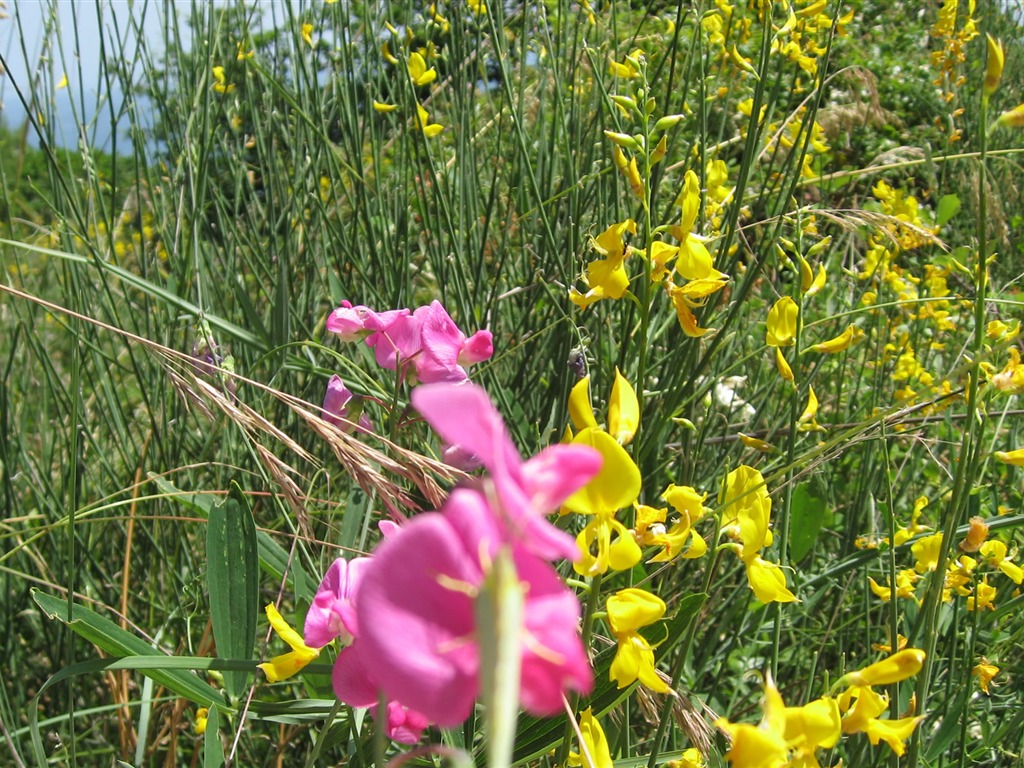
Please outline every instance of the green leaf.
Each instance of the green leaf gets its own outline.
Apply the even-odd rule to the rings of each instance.
[[[257,531],[258,553],[261,567],[275,580],[280,581],[286,572],[289,574],[289,581],[292,593],[297,600],[311,601],[313,593],[312,581],[297,560],[293,559],[289,562],[289,553],[264,531]],[[210,494],[183,491],[161,477],[150,473],[149,478],[164,495],[177,501],[202,517],[208,519],[210,510],[217,504]]]
[[[811,551],[822,529],[827,510],[826,501],[815,494],[808,483],[802,483],[795,489],[792,499],[789,545],[791,562],[797,563],[803,560]]]
[[[947,194],[940,198],[936,211],[936,225],[942,226],[952,219],[959,211],[961,207],[961,202],[958,196],[951,194]]]
[[[152,647],[148,642],[128,632],[86,606],[74,603],[73,616],[69,614],[68,600],[33,590],[31,596],[48,617],[62,622],[84,639],[90,642],[107,654],[120,657],[151,657],[158,663],[166,662],[169,666],[175,659]],[[201,706],[224,702],[221,694],[189,671],[162,666],[158,668],[147,669],[142,672],[177,695],[187,698]]]
[[[229,496],[220,504],[210,509],[207,536],[207,576],[213,632],[220,658],[251,660],[255,641],[258,607],[258,561],[255,523],[246,498],[238,485],[233,483]],[[244,690],[248,676],[245,671],[224,673],[225,686],[230,697],[239,697]]]
[[[207,725],[204,740],[203,764],[205,768],[221,768],[225,761],[222,741],[219,732],[219,712],[216,706],[209,707]]]

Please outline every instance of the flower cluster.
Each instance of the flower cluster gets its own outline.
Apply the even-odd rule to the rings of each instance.
[[[925,656],[923,650],[905,649],[881,661],[846,675],[837,682],[835,690],[846,687],[838,696],[826,695],[799,707],[787,706],[769,675],[765,681],[764,692],[763,717],[759,725],[735,724],[722,717],[716,723],[731,739],[731,747],[725,757],[737,768],[774,768],[788,765],[817,766],[816,750],[833,748],[843,734],[865,733],[873,746],[884,740],[898,756],[905,752],[904,744],[922,718],[912,716],[895,719],[881,718],[889,706],[887,697],[874,691],[873,686],[887,685],[908,679],[921,669]]]
[[[444,440],[476,456],[489,473],[478,486],[456,488],[440,510],[419,515],[400,527],[393,528],[370,557],[336,561],[326,574],[306,619],[304,639],[282,635],[293,647],[293,654],[268,663],[276,679],[293,672],[328,643],[338,638],[343,646],[334,665],[334,690],[339,699],[354,707],[374,707],[382,693],[387,699],[386,724],[390,737],[399,741],[415,742],[428,722],[449,728],[465,720],[481,690],[483,656],[482,637],[497,631],[480,607],[482,599],[495,599],[492,575],[499,560],[512,566],[515,582],[510,594],[496,597],[521,602],[519,627],[501,626],[501,631],[519,633],[520,705],[534,715],[551,715],[560,710],[564,691],[588,692],[593,676],[579,635],[580,605],[550,563],[557,559],[577,559],[579,552],[572,538],[544,519],[599,471],[602,455],[586,445],[555,445],[524,462],[513,445],[501,418],[482,389],[470,383],[439,383],[419,386],[412,394],[413,404]]]
[[[354,306],[346,300],[330,314],[326,322],[327,330],[340,336],[343,341],[365,340],[366,345],[374,350],[377,363],[387,369],[398,371],[403,379],[409,383],[462,382],[469,378],[464,367],[489,359],[494,352],[491,331],[479,330],[469,338],[458,328],[441,303],[436,301],[413,310],[401,309],[376,312],[362,305]]]

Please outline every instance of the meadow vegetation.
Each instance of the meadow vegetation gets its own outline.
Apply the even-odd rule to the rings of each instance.
[[[126,98],[92,119],[120,121],[113,151],[57,145],[56,102],[69,94],[83,116],[87,66],[56,34],[57,4],[31,80],[17,84],[29,121],[0,131],[0,464],[2,475],[0,646],[8,664],[0,690],[3,764],[216,766],[440,764],[704,767],[1024,765],[1022,542],[1022,344],[1024,56],[1021,7],[989,0],[611,2],[208,2],[136,4],[130,23],[107,13],[99,90]],[[140,37],[141,14],[160,15],[163,39]],[[8,4],[0,29],[6,36],[20,11]]]

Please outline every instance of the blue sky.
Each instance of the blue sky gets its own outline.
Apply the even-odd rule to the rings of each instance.
[[[86,136],[92,146],[108,149],[113,128],[108,107],[97,102],[100,93],[108,94],[106,86],[100,87],[101,39],[105,43],[107,56],[122,49],[133,50],[139,34],[151,44],[158,46],[163,37],[161,29],[161,11],[163,3],[156,0],[107,0],[101,3],[87,0],[7,0],[8,19],[0,19],[0,52],[9,72],[0,79],[0,101],[2,118],[9,127],[21,126],[25,118],[25,112],[14,88],[14,82],[26,93],[34,76],[42,72],[55,86],[66,73],[69,87],[55,91],[55,127],[58,143],[64,146],[76,146],[78,139],[75,116],[90,127]],[[44,47],[44,33],[48,25],[55,23],[60,31],[50,38],[60,43],[48,52]],[[111,97],[117,102],[123,97],[116,91]]]

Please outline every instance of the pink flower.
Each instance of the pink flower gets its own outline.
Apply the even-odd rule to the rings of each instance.
[[[469,340],[459,329],[442,305],[436,300],[427,306],[418,308],[413,315],[420,323],[421,354],[415,361],[417,377],[420,383],[453,382],[465,381],[468,376],[463,366],[488,359],[493,353],[493,343],[491,333],[485,330],[479,331]]]
[[[358,557],[348,561],[340,557],[328,569],[318,589],[307,615],[304,628],[304,643],[313,648],[322,648],[338,637],[344,646],[337,657],[332,675],[336,695],[349,706],[378,708],[377,686],[370,670],[363,663],[359,651],[359,633],[356,609],[356,596],[367,568],[373,562],[371,557]],[[409,709],[399,702],[393,700],[388,702],[386,713],[386,730],[389,738],[402,743],[411,744],[416,743],[429,722],[428,718],[417,711]]]
[[[303,633],[306,644],[314,648],[322,648],[336,638],[340,638],[343,644],[351,643],[358,632],[354,603],[356,591],[366,567],[370,562],[369,557],[356,557],[349,561],[339,557],[330,567],[323,578],[307,614]]]
[[[441,512],[419,515],[379,546],[361,584],[357,609],[360,637],[348,651],[349,661],[343,668],[340,655],[334,685],[340,693],[366,695],[366,682],[446,728],[466,719],[480,690],[480,656],[476,632],[475,595],[485,580],[487,565],[509,541],[480,491],[456,488]],[[580,605],[550,565],[518,545],[512,551],[516,572],[523,585],[525,603],[522,642],[521,703],[530,714],[549,715],[559,711],[564,690],[590,691],[593,677],[578,632]]]
[[[325,420],[334,425],[341,427],[346,431],[353,428],[348,419],[349,410],[347,406],[354,396],[352,392],[347,388],[339,375],[335,374],[329,379],[322,407],[325,412]],[[358,424],[366,430],[372,431],[372,424],[365,413],[359,413]]]
[[[459,385],[443,384],[423,385],[413,390],[411,397],[414,406],[446,442],[472,454],[487,468],[496,489],[501,508],[495,511],[507,541],[518,542],[539,557],[549,560],[565,558],[575,561],[580,555],[573,537],[550,524],[545,518],[575,491],[587,483],[600,469],[603,459],[593,447],[582,445],[554,445],[524,462],[508,435],[501,417],[482,388],[469,382]]]
[[[362,305],[353,307],[347,300],[329,315],[326,324],[327,330],[338,334],[344,342],[363,339],[373,349],[378,365],[391,370],[400,370],[403,375],[423,383],[465,381],[468,377],[464,367],[490,358],[493,353],[493,340],[490,331],[480,330],[468,339],[456,325],[441,303],[436,300],[429,305],[417,308],[414,313],[407,309],[390,310],[378,313]]]

